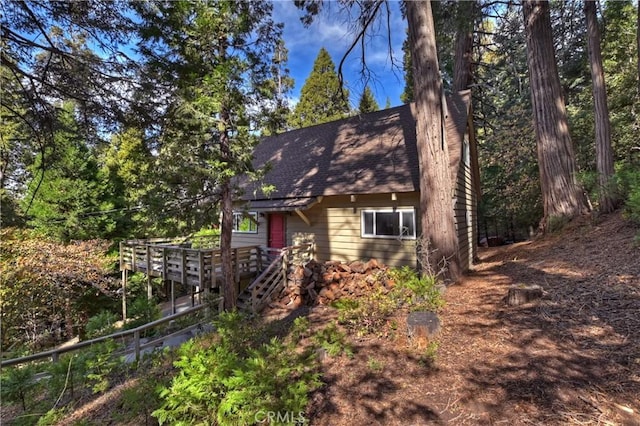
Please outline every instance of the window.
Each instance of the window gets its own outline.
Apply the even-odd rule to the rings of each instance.
[[[466,136],[463,142],[462,159],[462,163],[466,165],[470,165],[470,147],[468,139],[467,140]]]
[[[248,233],[257,233],[258,216],[256,212],[233,212],[233,232]]]
[[[415,213],[413,209],[399,209],[395,210],[365,210],[362,212],[361,225],[361,235],[364,237],[389,238],[400,237],[411,238],[415,238],[416,234],[415,229]]]

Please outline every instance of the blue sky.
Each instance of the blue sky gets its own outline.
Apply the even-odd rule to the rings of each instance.
[[[339,13],[340,6],[337,2],[325,1],[323,12],[318,16],[310,27],[305,28],[300,21],[301,11],[297,9],[292,0],[275,0],[274,5],[274,20],[285,23],[284,32],[285,44],[289,52],[288,61],[291,76],[295,81],[295,87],[290,95],[292,103],[296,103],[299,98],[300,91],[312,69],[314,61],[321,47],[325,48],[330,54],[337,68],[340,61],[352,43],[354,36],[351,31],[345,15]],[[392,48],[394,60],[401,69],[392,70],[387,39],[386,23],[377,22],[377,34],[366,39],[366,60],[373,73],[369,85],[376,97],[378,103],[383,109],[388,96],[391,106],[401,105],[400,96],[404,88],[404,78],[402,70],[402,44],[406,36],[406,23],[402,18],[399,8],[400,1],[391,1],[391,15],[390,19]],[[365,85],[360,74],[361,64],[361,51],[358,46],[350,55],[343,67],[346,88],[350,90],[351,106],[355,108]]]

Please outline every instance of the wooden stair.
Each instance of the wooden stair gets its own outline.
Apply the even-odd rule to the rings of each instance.
[[[261,272],[258,276],[246,289],[242,291],[238,297],[237,304],[238,309],[247,312],[254,314],[259,313],[270,301],[273,293],[282,289],[286,282],[286,278],[284,269],[284,260],[285,252],[283,251],[274,259],[265,270]]]

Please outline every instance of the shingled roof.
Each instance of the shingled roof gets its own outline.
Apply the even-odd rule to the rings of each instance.
[[[280,202],[282,208],[299,208],[309,204],[315,197],[345,194],[397,193],[419,191],[419,169],[416,136],[415,108],[413,103],[401,106],[300,129],[264,138],[254,150],[254,164],[257,168],[269,163],[271,167],[263,182],[276,186],[276,190],[267,197],[247,190],[244,200],[251,201],[251,208],[274,207]],[[459,162],[461,142],[466,128],[470,96],[468,91],[447,97],[446,138],[450,148],[452,164]],[[456,176],[452,169],[452,177]]]

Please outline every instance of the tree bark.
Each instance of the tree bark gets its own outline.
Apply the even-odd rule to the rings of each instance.
[[[616,206],[616,201],[611,190],[611,181],[614,171],[613,151],[611,144],[611,132],[609,114],[600,43],[601,37],[596,14],[596,0],[585,0],[584,7],[587,24],[589,58],[592,81],[592,88],[594,101],[596,148],[596,164],[600,189],[599,202],[599,210],[603,213],[612,212]]]
[[[474,16],[475,0],[470,1],[462,1],[458,3],[458,27],[456,33],[456,39],[454,65],[453,92],[463,91],[468,88],[472,81],[472,66],[473,30]]]
[[[233,270],[232,253],[231,243],[232,239],[233,219],[233,210],[230,178],[225,178],[221,185],[221,209],[222,213],[220,245],[223,293],[224,301],[224,309],[228,311],[235,309],[238,296]],[[230,155],[230,142],[225,126],[225,130],[221,132],[220,141],[220,147],[222,154],[223,161],[229,161]],[[228,117],[228,113],[222,112],[221,117],[223,123]]]
[[[413,66],[418,152],[421,176],[420,183],[420,197],[422,240],[420,259],[423,274],[442,273],[441,277],[455,281],[460,276],[460,266],[458,254],[458,244],[452,206],[452,185],[449,172],[449,157],[448,148],[443,134],[442,85],[440,76],[437,55],[434,24],[430,1],[407,1],[406,5]]]
[[[553,227],[586,212],[586,203],[575,177],[575,155],[569,130],[565,104],[562,93],[554,51],[550,18],[550,9],[548,1],[528,0],[523,3],[529,73],[534,122],[537,141],[538,160],[544,212],[544,217],[541,224],[543,230]]]
[[[235,281],[235,274],[233,273],[232,250],[231,246],[233,225],[233,203],[231,187],[231,178],[227,176],[223,176],[221,184],[221,214],[222,212],[220,244],[222,277],[223,301],[224,309],[228,311],[235,310],[238,297],[238,292]],[[232,164],[231,140],[229,134],[230,129],[232,128],[228,100],[223,100],[220,110],[220,117],[219,128],[220,158],[223,163]],[[219,57],[225,60],[227,53],[227,43],[221,41],[219,48]]]

